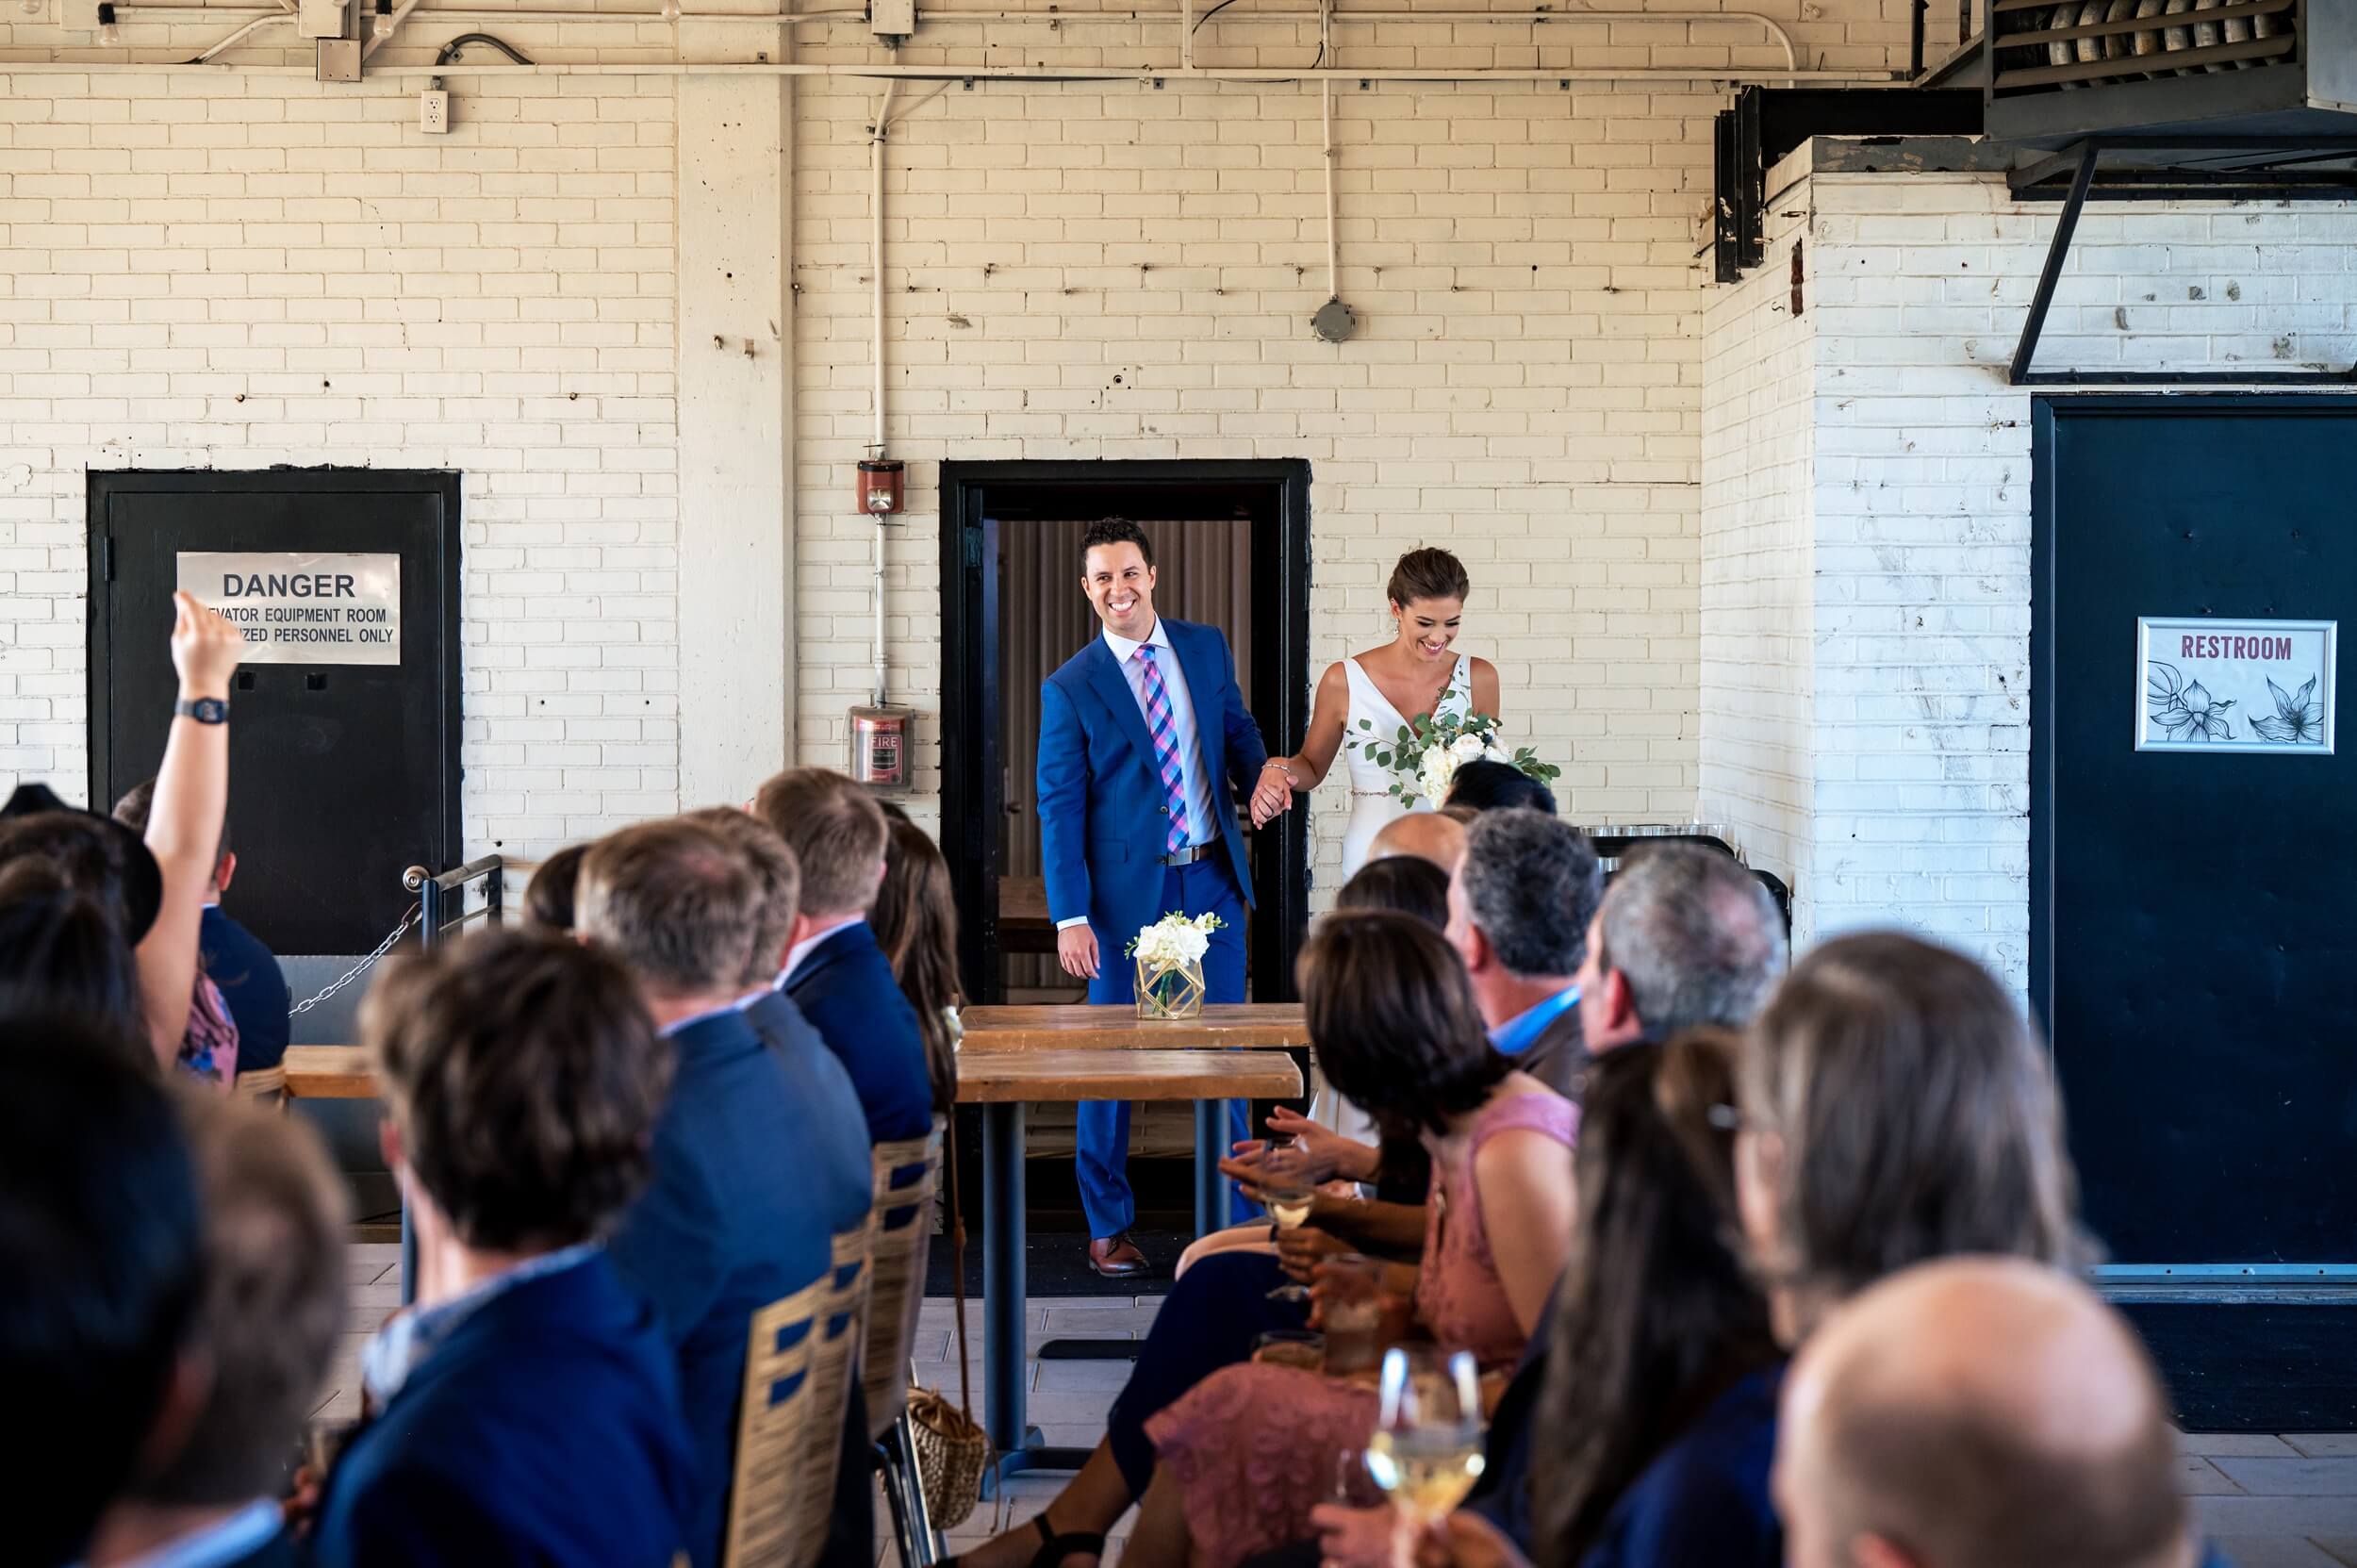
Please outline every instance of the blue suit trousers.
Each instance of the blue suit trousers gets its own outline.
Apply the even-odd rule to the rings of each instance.
[[[1203,963],[1207,1003],[1232,1003],[1245,1000],[1244,904],[1225,857],[1213,855],[1180,867],[1164,867],[1161,913],[1217,914],[1225,924],[1213,933]],[[1129,1102],[1083,1101],[1077,1106],[1077,1177],[1091,1237],[1104,1239],[1132,1228],[1136,1203],[1126,1172],[1132,1105]],[[1136,933],[1097,931],[1100,973],[1088,986],[1091,1003],[1134,1004],[1134,964],[1121,950]],[[1249,1101],[1228,1101],[1230,1140],[1251,1137]],[[1233,1182],[1225,1186],[1231,1215],[1244,1211]]]

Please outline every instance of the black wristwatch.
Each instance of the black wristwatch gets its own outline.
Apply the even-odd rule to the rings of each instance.
[[[201,724],[217,725],[226,723],[229,714],[229,704],[223,700],[209,698],[193,699],[176,701],[173,712],[175,716],[189,718]]]

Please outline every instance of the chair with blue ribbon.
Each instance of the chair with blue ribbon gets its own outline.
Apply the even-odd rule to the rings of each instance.
[[[811,1560],[799,1548],[801,1516],[815,1502],[822,1519],[832,1499],[832,1470],[824,1486],[816,1486],[806,1465],[811,1432],[819,1430],[832,1443],[842,1421],[841,1402],[823,1411],[814,1370],[832,1288],[832,1277],[824,1277],[757,1312],[751,1322],[740,1416],[726,1556],[730,1568],[800,1568]]]
[[[875,1454],[902,1562],[908,1568],[923,1568],[941,1557],[916,1476],[907,1407],[909,1363],[924,1296],[942,1152],[944,1119],[936,1114],[928,1135],[876,1145],[873,1153],[874,1190],[872,1278],[863,1378]]]

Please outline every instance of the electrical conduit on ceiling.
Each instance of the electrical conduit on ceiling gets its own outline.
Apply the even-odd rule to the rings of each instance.
[[[489,74],[529,70],[563,74],[738,74],[866,77],[870,79],[1131,81],[1175,76],[1218,81],[1486,81],[1604,80],[1886,81],[1890,74],[1799,70],[1794,41],[1780,23],[1759,12],[1679,10],[1495,11],[1336,10],[1248,12],[1233,19],[1241,23],[1319,22],[1322,61],[1329,53],[1332,23],[1426,22],[1545,25],[1567,22],[1659,21],[1696,24],[1736,22],[1759,26],[1783,53],[1787,64],[1781,72],[1704,68],[1376,70],[1316,67],[1270,74],[1266,68],[1205,68],[1192,63],[1193,7],[1184,0],[1177,12],[1143,11],[1116,15],[1013,9],[928,11],[929,18],[944,25],[962,21],[1146,23],[1172,15],[1181,24],[1180,64],[1175,69],[1143,66],[1120,70],[938,66],[787,65],[756,60],[664,63],[566,62],[507,67],[486,65],[446,68],[453,74]],[[665,20],[658,14],[531,9],[497,10],[431,8],[410,0],[398,15],[525,22],[598,22],[643,25]],[[777,25],[865,19],[864,10],[834,9],[754,16],[698,12],[679,19]],[[189,62],[155,62],[156,66],[212,64],[229,46],[292,13],[265,11]],[[136,62],[50,61],[0,61],[0,67],[81,69],[152,69]],[[124,6],[122,14],[180,18],[235,8],[197,6]],[[428,74],[419,68],[379,67],[376,74]],[[268,74],[273,67],[223,67]],[[383,40],[371,40],[367,53],[372,55]],[[274,69],[299,75],[302,66]]]

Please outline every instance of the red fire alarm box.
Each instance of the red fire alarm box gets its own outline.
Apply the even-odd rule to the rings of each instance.
[[[850,777],[881,792],[904,792],[910,785],[909,740],[914,710],[897,706],[853,706],[849,711]]]

